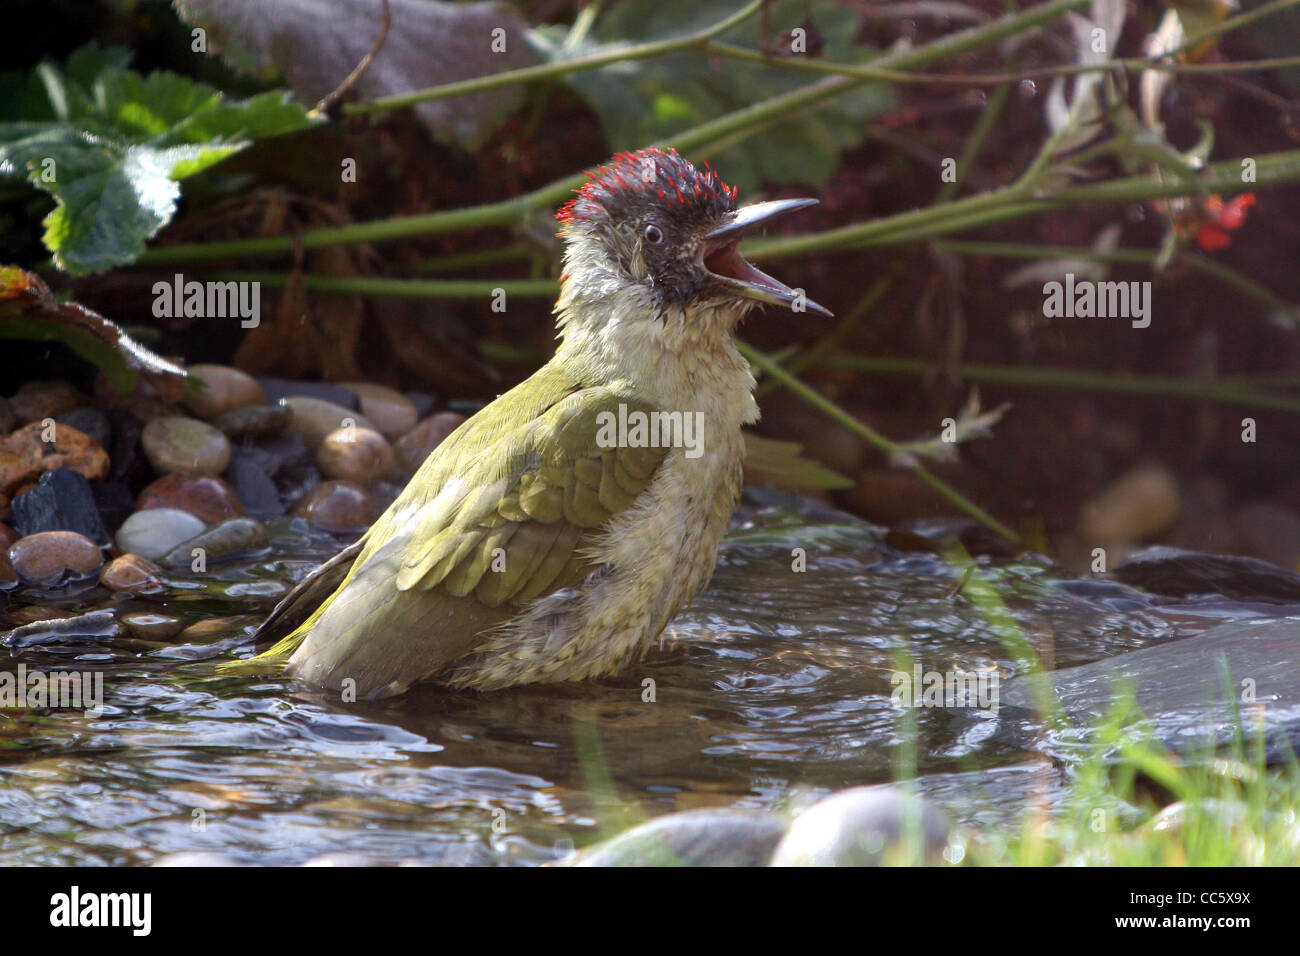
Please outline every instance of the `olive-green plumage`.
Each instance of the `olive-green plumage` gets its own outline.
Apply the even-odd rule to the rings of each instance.
[[[701,174],[674,153],[649,150],[618,158],[564,210],[567,276],[558,304],[561,345],[546,366],[465,422],[433,452],[400,495],[360,540],[307,577],[275,609],[256,636],[278,642],[262,655],[223,666],[234,671],[283,666],[288,675],[365,698],[389,696],[427,678],[452,686],[491,689],[529,682],[583,679],[616,672],[642,656],[678,610],[707,582],[741,485],[742,425],[756,420],[752,375],[731,340],[735,324],[755,300],[790,303],[797,294],[744,262],[734,250],[741,229],[806,202],[787,201],[735,210],[734,193],[712,174]],[[610,440],[609,422],[666,414],[699,423],[698,443]]]
[[[584,388],[561,369],[549,366],[483,410],[450,435],[363,539],[304,581],[261,628],[257,636],[281,640],[252,664],[291,663],[289,673],[330,687],[353,678],[358,696],[384,696],[442,668],[471,649],[481,632],[510,618],[520,605],[578,582],[596,569],[583,549],[611,517],[627,509],[645,490],[668,448],[600,448],[596,441],[598,415],[619,409],[655,410],[641,398],[602,387]],[[312,614],[292,614],[314,597],[319,605]]]

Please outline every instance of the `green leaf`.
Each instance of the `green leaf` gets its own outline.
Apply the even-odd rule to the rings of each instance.
[[[25,176],[30,183],[53,197],[57,205],[46,218],[44,240],[59,267],[74,274],[96,272],[131,262],[143,252],[146,244],[176,213],[180,182],[246,148],[255,140],[299,130],[318,120],[280,91],[238,101],[226,99],[218,90],[174,74],[159,72],[145,76],[126,70],[130,52],[91,45],[72,54],[63,68],[44,62],[35,70],[22,94],[6,96],[5,104],[18,103],[19,120],[0,123],[0,175]]]
[[[601,69],[571,74],[567,80],[599,114],[612,150],[633,150],[668,138],[700,123],[816,81],[816,74],[704,55],[695,49],[648,60],[620,62]],[[748,193],[765,182],[821,185],[838,166],[840,151],[862,141],[865,123],[893,105],[893,94],[887,86],[869,83],[831,101],[827,105],[790,118],[709,158],[711,163],[726,172],[726,179]],[[554,59],[589,55],[628,44],[673,37],[705,28],[739,9],[735,0],[626,0],[599,17],[585,46],[561,51],[557,39],[541,31],[538,44]],[[809,48],[821,41],[820,57],[833,62],[862,63],[873,51],[854,42],[860,26],[857,13],[833,4],[808,5],[802,0],[776,0],[768,9],[768,36],[761,36],[760,18],[755,16],[718,39],[753,50],[789,46],[789,30],[805,28]]]

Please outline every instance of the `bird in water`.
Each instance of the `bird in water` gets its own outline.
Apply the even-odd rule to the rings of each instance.
[[[227,672],[280,668],[293,677],[362,698],[391,697],[422,681],[484,691],[537,682],[575,681],[614,674],[641,658],[674,616],[709,580],[742,485],[743,426],[758,420],[753,375],[732,339],[738,321],[757,304],[831,313],[748,263],[738,251],[739,238],[778,216],[816,203],[810,198],[737,205],[737,192],[709,169],[700,170],[669,148],[621,154],[595,172],[557,216],[565,245],[562,290],[556,305],[559,345],[546,365],[463,423],[431,453],[402,493],[360,539],[310,574],[274,609],[255,637],[277,642],[259,656],[222,665]]]

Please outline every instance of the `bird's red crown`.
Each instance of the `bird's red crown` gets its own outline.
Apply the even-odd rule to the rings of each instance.
[[[575,191],[577,195],[556,212],[556,219],[564,225],[577,221],[619,217],[620,212],[630,204],[650,200],[681,211],[716,216],[735,207],[738,189],[728,185],[705,163],[702,172],[670,148],[649,147],[635,152],[616,154],[611,162],[585,173],[589,181]]]

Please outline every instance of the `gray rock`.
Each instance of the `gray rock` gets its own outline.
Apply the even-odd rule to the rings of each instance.
[[[796,817],[773,855],[771,866],[877,866],[889,864],[914,865],[938,865],[944,862],[943,853],[955,837],[953,825],[947,816],[927,801],[889,786],[852,788],[823,799]]]
[[[72,531],[82,535],[101,547],[108,547],[110,539],[99,514],[99,509],[89,482],[82,474],[67,468],[60,468],[43,473],[37,485],[12,501],[12,526],[22,537],[45,531]]]
[[[633,828],[610,840],[584,850],[571,865],[586,867],[641,866],[764,866],[786,830],[786,820],[770,812],[732,809],[706,809],[669,814]]]
[[[205,563],[210,564],[266,550],[270,543],[266,528],[257,520],[245,516],[226,520],[177,545],[160,560],[164,566],[175,569],[187,569],[192,567],[196,550],[202,550]]]
[[[48,619],[17,627],[0,636],[0,644],[13,648],[64,642],[79,642],[85,639],[107,639],[117,636],[121,629],[112,611],[100,610],[70,618]]]
[[[1268,761],[1284,760],[1288,747],[1300,747],[1300,632],[1300,617],[1236,621],[1215,627],[1198,636],[1156,645],[1047,675],[1060,702],[1067,724],[1046,729],[1034,711],[1032,689],[1026,678],[1009,680],[1002,690],[999,735],[1022,746],[1066,757],[1131,689],[1137,707],[1147,717],[1152,734],[1175,752],[1190,756],[1232,743],[1238,729],[1238,710],[1247,729],[1247,747],[1262,732]]]
[[[1115,571],[1115,576],[1125,583],[1159,594],[1178,596],[1216,593],[1243,600],[1300,601],[1300,575],[1257,558],[1196,552],[1164,546],[1156,546],[1136,553]]]
[[[170,508],[156,508],[137,512],[127,519],[118,530],[116,537],[117,547],[124,553],[133,553],[152,560],[157,560],[170,552],[178,545],[203,532],[208,527],[202,520],[188,512]]]
[[[266,461],[267,454],[259,450],[236,447],[233,451],[231,462],[223,476],[233,487],[238,498],[249,515],[263,521],[271,520],[284,514],[285,510],[277,488],[268,471],[268,465],[274,467],[275,461]]]

